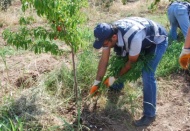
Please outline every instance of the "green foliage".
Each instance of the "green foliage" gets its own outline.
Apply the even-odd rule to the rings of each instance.
[[[63,66],[59,69],[55,70],[55,71],[50,73],[47,77],[45,81],[46,89],[50,94],[64,97],[72,96],[72,91],[71,91],[73,86],[74,80],[73,82],[73,78],[72,74],[73,75],[71,71],[66,65],[61,65]]]
[[[143,68],[147,70],[148,71],[152,70],[151,69],[148,64],[148,62],[155,56],[153,55],[145,55],[145,53],[141,53],[139,56],[138,61],[135,63],[133,63],[132,67],[127,73],[120,77],[119,77],[117,81],[122,82],[129,82],[133,81],[133,82],[137,80],[141,75],[142,70]],[[126,62],[128,61],[128,57],[124,57],[116,56],[116,55],[111,57],[108,69],[107,76],[118,76],[119,71],[120,73],[121,68],[125,66]]]
[[[8,46],[3,46],[5,47],[1,47],[0,50],[0,57],[1,57],[4,64],[6,71],[5,69],[7,77],[7,78],[9,82],[8,68],[6,59],[6,55],[13,55],[14,53],[14,52],[13,48],[12,48]]]
[[[1,104],[0,109],[0,131],[25,131],[23,130],[32,131],[38,131],[42,129],[42,127],[37,121],[33,119],[35,117],[30,117],[30,116],[26,114],[30,113],[28,111],[31,110],[31,106],[32,107],[29,103],[28,108],[30,110],[27,110],[25,107],[24,110],[21,103],[24,101],[22,101],[22,97],[16,101],[12,98],[10,97],[4,97],[3,99],[3,103],[5,104]]]
[[[13,116],[15,117],[15,121],[14,121],[8,117],[1,117],[0,120],[0,130],[13,131],[22,131],[23,129],[23,123],[22,119],[17,116]]]
[[[179,59],[179,55],[180,55],[183,44],[183,42],[178,43],[178,42],[175,41],[170,44],[172,45],[169,45],[166,51],[166,52],[163,57],[158,67],[157,72],[156,71],[157,76],[166,76],[174,72],[175,72],[180,69],[180,66],[178,61]]]
[[[157,76],[165,76],[177,71],[178,70],[180,70],[180,68],[178,60],[181,50],[183,43],[184,42],[177,43],[179,42],[174,41],[171,45],[169,45],[167,49],[165,54],[164,54],[162,59],[158,66],[156,73]],[[124,75],[117,80],[117,81],[124,82],[131,82],[131,81],[135,82],[141,75],[142,68],[144,68],[147,70],[151,70],[151,69],[147,63],[148,63],[149,59],[150,61],[153,57],[153,55],[148,55],[148,56],[143,53],[141,53],[138,59],[138,62],[137,62],[133,64],[131,69]],[[123,57],[117,56],[115,55],[110,58],[110,61],[106,78],[109,76],[118,76],[118,74],[120,70],[126,63],[128,59],[127,57]]]
[[[95,78],[97,67],[97,57],[95,53],[87,49],[77,55],[77,76],[78,84],[81,89],[88,89],[89,87],[92,83]],[[72,69],[68,68],[68,65],[61,65],[63,66],[59,69],[56,69],[54,72],[50,73],[45,81],[46,88],[50,94],[57,95],[66,96],[67,94],[71,96],[69,93],[66,93],[62,94],[62,92],[66,91],[71,91],[74,84],[73,78],[72,77],[73,73]]]
[[[64,123],[63,127],[64,126],[65,127],[64,131],[75,131],[74,127],[69,123],[63,119]]]
[[[4,46],[0,48],[0,55],[1,57],[5,57],[7,55],[11,55],[15,54],[16,51],[14,51],[16,50],[9,46]]]
[[[39,16],[45,16],[49,22],[51,26],[51,28],[55,31],[57,30],[58,32],[57,37],[61,40],[65,41],[66,43],[67,44],[73,47],[76,52],[78,49],[83,43],[81,40],[82,35],[81,37],[80,23],[81,25],[84,21],[85,20],[83,14],[81,10],[85,5],[86,7],[87,1],[85,0],[73,0],[75,1],[65,0],[64,1],[60,0],[53,1],[45,0],[41,1],[37,0],[32,1],[28,0],[22,0],[22,10],[25,11],[28,7],[32,6],[35,8],[38,15]],[[60,27],[59,29],[57,28]]]
[[[177,41],[181,42],[179,41],[185,41],[185,38],[183,34],[181,29],[179,27],[177,30],[178,34],[177,35]],[[183,44],[183,43],[182,42],[182,44]]]
[[[3,39],[4,37],[5,41],[6,39],[8,44],[13,44],[11,45],[16,46],[17,49],[19,49],[21,48],[26,50],[29,49],[34,51],[35,53],[50,52],[55,55],[59,55],[63,53],[63,50],[59,49],[57,45],[56,44],[51,42],[47,37],[49,35],[43,27],[38,27],[34,29],[30,30],[25,26],[24,26],[20,28],[18,32],[12,32],[8,29],[4,30],[3,35]],[[32,39],[30,38],[36,38],[36,41],[35,41]],[[33,37],[30,36],[34,35],[33,36]]]
[[[31,26],[30,26],[34,20],[33,17],[21,17],[19,21],[21,27],[20,27],[19,31],[13,32],[9,30],[8,29],[3,32],[3,37],[7,42],[8,44],[12,44],[18,48],[29,49],[33,49],[35,53],[50,52],[53,54],[58,55],[62,54],[62,50],[54,43],[53,42],[54,39],[59,39],[63,41],[72,48],[73,48],[75,52],[82,46],[85,44],[82,40],[82,33],[83,29],[82,24],[85,20],[85,18],[82,12],[82,8],[87,5],[87,1],[85,0],[76,0],[72,1],[68,0],[63,0],[65,1],[59,0],[52,1],[46,0],[33,0],[35,1],[27,0],[22,0],[22,10],[25,12],[28,8],[33,7],[35,8],[38,16],[47,18],[49,24],[44,26],[35,27],[31,28]]]
[[[21,17],[19,20],[19,24],[21,25],[25,25],[32,24],[33,21],[34,23],[34,19],[31,15],[30,17],[26,17],[25,19],[25,17]]]
[[[2,116],[0,118],[0,130],[5,131],[22,131],[23,130],[23,126],[24,124],[22,119],[17,116],[14,116],[14,120],[9,118],[10,117]]]
[[[150,4],[148,8],[150,11],[155,11],[157,8],[157,3],[161,0],[156,0]]]
[[[3,131],[16,131],[20,130],[19,131],[23,130],[23,122],[22,118],[20,118],[15,114],[13,110],[15,110],[12,107],[14,103],[14,100],[12,98],[8,97],[6,98],[4,98],[4,103],[5,101],[6,105],[0,107],[0,130]]]
[[[91,84],[93,79],[94,81],[96,73],[97,67],[97,62],[98,64],[97,59],[98,61],[96,54],[93,52],[89,50],[84,50],[83,52],[78,55],[78,61],[77,68],[78,80],[79,86],[82,88],[86,88],[84,87],[88,86],[87,89]]]
[[[94,40],[94,36],[92,32],[94,31],[92,29],[86,28],[86,29],[83,29],[83,31],[81,31],[83,33],[81,34],[83,37],[82,37],[84,41],[83,42],[88,42],[88,46],[86,46],[86,49],[91,48],[90,50],[92,50],[93,48],[91,45],[89,45],[89,43],[93,43]],[[90,47],[89,47],[90,46]]]

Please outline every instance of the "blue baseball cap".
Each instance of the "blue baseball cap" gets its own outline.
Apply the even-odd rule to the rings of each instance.
[[[105,40],[110,37],[113,31],[112,32],[112,28],[111,25],[110,25],[106,23],[99,23],[94,29],[94,33],[95,41],[93,45],[94,48],[99,49],[103,46],[104,40]]]

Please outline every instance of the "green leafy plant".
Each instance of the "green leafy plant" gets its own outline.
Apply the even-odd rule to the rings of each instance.
[[[138,61],[132,64],[132,68],[125,74],[118,78],[115,82],[116,83],[134,82],[141,77],[142,73],[142,69],[144,68],[145,70],[150,71],[151,69],[151,68],[148,64],[149,61],[153,59],[154,55],[152,54],[148,54],[148,55],[143,52],[139,55]],[[122,67],[124,67],[128,59],[128,57],[123,57],[115,55],[113,55],[110,59],[108,67],[107,72],[102,81],[100,84],[99,92],[103,92],[107,89],[104,83],[103,83],[105,79],[109,77],[110,76],[118,76],[118,74],[120,71]]]
[[[158,76],[166,76],[170,74],[179,70],[180,70],[179,59],[179,55],[180,55],[183,44],[183,42],[181,42],[173,41],[168,47],[165,54],[164,54],[162,59],[158,67],[156,74]]]
[[[155,56],[153,55],[144,55],[146,54],[142,52],[139,57],[137,62],[135,63],[133,63],[132,67],[127,73],[120,77],[119,78],[117,81],[120,82],[129,82],[133,81],[133,82],[137,80],[141,75],[141,72],[143,68],[144,68],[149,71],[151,70],[151,69],[148,64],[148,60],[149,61]],[[111,57],[109,65],[108,70],[107,76],[118,76],[118,74],[121,69],[126,63],[128,61],[128,57],[124,57],[116,56],[116,55]]]

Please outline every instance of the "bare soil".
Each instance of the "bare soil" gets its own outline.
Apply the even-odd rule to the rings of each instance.
[[[125,94],[123,91],[119,93],[114,93],[108,94],[107,98],[110,103],[107,105],[110,106],[103,109],[99,108],[101,103],[93,103],[93,100],[89,101],[84,100],[80,122],[82,124],[86,126],[82,130],[87,130],[87,126],[91,131],[158,131],[190,131],[190,78],[188,72],[182,71],[170,75],[164,78],[158,78],[157,82],[158,86],[157,112],[157,116],[155,121],[148,127],[141,127],[137,128],[132,125],[133,119],[137,119],[141,116],[139,115],[132,117],[129,112],[124,109],[117,109],[116,106],[118,98],[124,96]],[[58,68],[64,60],[64,56],[58,59],[50,54],[44,54],[36,55],[30,52],[26,52],[28,53],[6,56],[6,64],[8,67],[6,68],[4,63],[2,59],[0,59],[0,103],[3,104],[3,97],[10,95],[14,96],[18,91],[25,93],[30,91],[26,88],[33,88],[33,86],[38,85],[39,79],[41,79],[45,73],[50,72],[54,69]],[[66,106],[57,106],[54,111],[61,117],[66,118],[71,121],[72,121],[73,125],[77,123],[77,120],[72,118],[77,115],[75,103],[70,102],[70,105]],[[47,121],[43,124],[53,121],[57,124],[61,122],[51,115],[47,116],[44,111],[43,113],[39,113],[39,115],[46,116],[40,120],[42,125],[44,121]],[[33,102],[31,105],[27,105],[29,110],[35,112],[39,112],[39,109],[33,107]],[[7,46],[5,42],[2,40],[2,36],[0,34],[0,47]],[[18,7],[20,4],[16,3],[12,5]],[[17,96],[18,99],[23,100],[21,96]],[[0,28],[0,33],[2,33],[3,28]],[[91,107],[93,105],[96,104],[95,107]],[[42,106],[40,108],[48,108]],[[20,88],[24,86],[24,89]],[[25,98],[30,97],[29,95]]]

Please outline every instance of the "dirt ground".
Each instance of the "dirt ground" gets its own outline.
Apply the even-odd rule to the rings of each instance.
[[[92,131],[155,131],[190,131],[190,81],[189,74],[184,71],[180,71],[170,75],[164,78],[158,78],[157,82],[158,86],[157,112],[156,120],[149,126],[137,128],[131,125],[133,120],[129,113],[125,110],[118,109],[114,108],[108,108],[103,110],[99,110],[92,112],[89,109],[89,103],[85,103],[81,116],[81,123],[87,126]],[[0,59],[0,102],[3,103],[3,98],[8,94],[14,94],[24,83],[24,86],[29,88],[36,84],[37,80],[46,73],[54,69],[59,67],[64,60],[63,57],[57,58],[49,54],[36,55],[30,52],[26,54],[19,54],[6,57],[6,64],[8,65],[7,70],[4,63],[2,59]],[[64,117],[75,114],[74,113],[75,107],[71,104],[66,110],[60,107],[57,108],[57,112]],[[6,43],[2,40],[2,36],[0,34],[0,47],[6,46]],[[122,96],[124,94],[120,93],[121,94],[111,94],[111,98],[118,95]],[[1,34],[4,28],[0,28],[0,32]],[[119,117],[116,116],[111,114],[118,114]],[[83,131],[88,130],[84,128]],[[14,6],[18,6],[18,2],[17,4]]]
[[[86,125],[91,125],[91,129],[94,131],[102,130],[107,131],[190,131],[190,87],[189,76],[187,73],[181,72],[179,73],[173,74],[168,78],[158,78],[158,86],[159,92],[158,90],[157,109],[157,115],[156,119],[150,126],[146,127],[137,127],[139,128],[132,126],[132,124],[133,118],[131,117],[129,113],[123,110],[112,108],[108,108],[108,111],[106,108],[100,112],[94,113],[90,113],[89,110],[84,111],[85,116],[81,117],[88,120],[88,124]],[[112,94],[111,96],[112,98],[118,95],[122,96],[124,94],[120,93],[122,94]],[[117,115],[115,116],[118,113],[119,118],[117,118]],[[115,115],[113,117],[112,114],[114,114]]]

